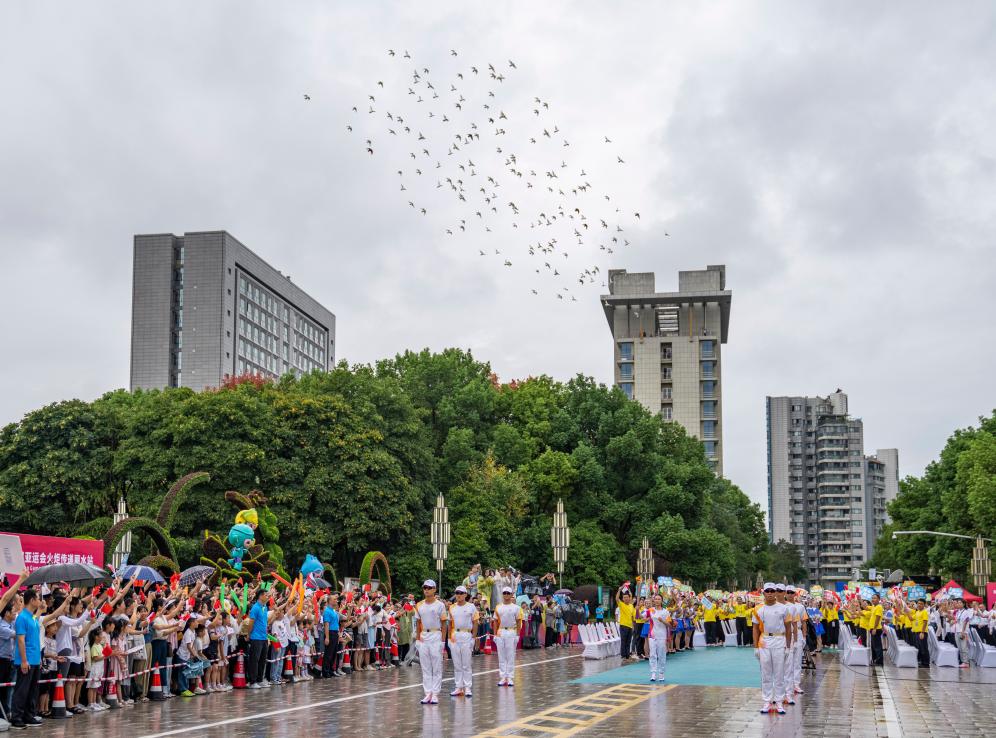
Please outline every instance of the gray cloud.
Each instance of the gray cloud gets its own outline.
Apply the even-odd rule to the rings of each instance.
[[[899,446],[902,471],[916,474],[938,452],[947,434],[995,406],[992,333],[996,178],[993,10],[981,2],[950,9],[928,3],[815,7],[796,3],[647,4],[505,3],[456,10],[444,5],[295,3],[293,12],[267,3],[220,3],[150,7],[126,3],[5,5],[0,11],[0,173],[0,304],[6,328],[0,421],[11,421],[38,405],[70,396],[89,398],[127,383],[132,233],[226,228],[337,312],[340,356],[365,363],[409,347],[469,346],[507,379],[545,372],[564,379],[580,372],[611,380],[610,340],[597,299],[600,281],[569,306],[528,292],[535,280],[519,236],[446,238],[444,225],[461,215],[442,199],[424,219],[410,212],[386,155],[371,159],[344,130],[351,112],[378,80],[398,78],[384,51],[407,48],[429,68],[447,66],[451,47],[470,63],[516,59],[520,72],[507,86],[510,107],[522,110],[534,94],[546,99],[596,186],[644,217],[627,229],[629,251],[574,253],[568,263],[656,271],[661,290],[676,286],[676,270],[726,262],[734,300],[731,339],[724,352],[726,472],[759,502],[765,498],[764,395],[825,392],[843,386],[866,423],[867,446]],[[479,246],[516,254],[512,270],[477,255]],[[602,142],[608,134],[628,164],[617,166]]]

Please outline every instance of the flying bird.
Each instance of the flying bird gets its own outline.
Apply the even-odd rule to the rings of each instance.
[[[310,101],[311,99],[310,95],[306,94],[304,94],[303,97],[305,101]]]

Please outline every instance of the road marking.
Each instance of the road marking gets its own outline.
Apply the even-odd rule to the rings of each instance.
[[[878,671],[876,675],[879,690],[882,696],[883,705],[883,709],[887,731],[889,738],[900,738],[904,735],[898,718],[898,714],[895,703],[891,694],[891,690],[887,679],[882,671]]]
[[[417,682],[412,684],[360,693],[306,704],[233,718],[155,733],[143,735],[139,738],[159,738],[206,730],[212,728],[266,718],[329,705],[422,687],[421,682]],[[520,664],[516,668],[523,668],[575,658],[580,658],[582,653]],[[498,668],[474,673],[474,677],[498,673]],[[451,677],[442,679],[443,683],[455,680]]]
[[[617,685],[497,727],[478,734],[473,738],[512,738],[522,731],[535,731],[552,734],[560,738],[575,735],[596,725],[648,699],[662,694],[678,686],[673,684],[664,686],[634,685]],[[557,713],[586,712],[592,715],[585,719],[568,719],[557,717]],[[556,722],[571,723],[570,727],[557,728],[542,724]],[[594,706],[603,710],[600,714],[584,708]]]

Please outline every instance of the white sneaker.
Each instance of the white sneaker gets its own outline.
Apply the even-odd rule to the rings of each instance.
[[[649,680],[652,682],[654,682],[656,681],[656,677],[655,673],[651,672]]]
[[[430,704],[438,704],[439,701],[437,695],[433,694],[432,696],[431,694]]]
[[[763,714],[767,714],[773,709],[773,705],[771,703],[767,703],[761,708],[760,713]]]
[[[198,687],[194,690],[194,693],[198,695],[202,695],[207,693],[207,690],[204,689],[200,687]]]
[[[514,680],[510,679],[506,681],[508,682],[507,683],[506,686],[510,687],[514,687]]]
[[[422,700],[419,702],[424,705],[426,704],[430,704],[432,699],[431,695],[427,694],[426,694]]]

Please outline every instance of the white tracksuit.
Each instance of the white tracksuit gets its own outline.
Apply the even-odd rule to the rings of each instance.
[[[667,655],[667,641],[668,631],[667,620],[671,617],[667,609],[657,610],[651,608],[646,611],[646,618],[651,624],[649,641],[650,663],[650,675],[663,678]]]
[[[422,678],[423,688],[426,695],[438,695],[441,690],[442,676],[443,646],[441,631],[442,621],[446,618],[447,608],[443,602],[437,599],[430,604],[424,601],[419,603],[416,607],[414,618],[422,622],[421,639],[418,644],[419,659],[422,672]]]
[[[450,627],[454,629],[450,647],[453,665],[455,685],[457,690],[470,690],[472,686],[472,653],[474,640],[473,635],[473,619],[478,609],[472,604],[466,603],[462,606],[453,604],[450,608]]]
[[[796,625],[796,629],[791,649],[786,649],[787,661],[785,676],[785,692],[786,698],[791,698],[794,688],[800,687],[801,679],[802,658],[805,639],[805,623],[804,619],[805,607],[799,603],[790,603]]]
[[[787,605],[777,603],[773,605],[760,605],[755,609],[754,620],[760,623],[761,636],[758,657],[760,662],[762,699],[765,703],[780,703],[785,697],[785,675],[786,659],[785,620],[788,615]]]
[[[505,680],[514,679],[516,649],[519,636],[518,619],[521,615],[521,611],[518,605],[512,604],[501,604],[494,610],[500,624],[496,634],[496,639],[499,663],[499,680]]]

